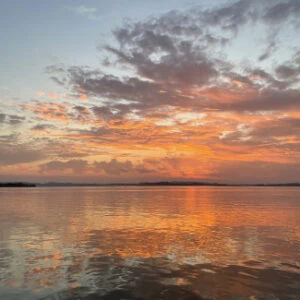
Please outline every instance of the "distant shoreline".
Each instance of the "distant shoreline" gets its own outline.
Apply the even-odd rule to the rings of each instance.
[[[102,187],[125,186],[202,186],[237,187],[300,187],[300,183],[277,183],[255,184],[231,184],[221,183],[199,182],[188,182],[162,181],[157,182],[152,182],[130,183],[105,183],[101,184],[95,183],[62,183],[58,182],[36,183],[12,182],[0,183],[0,187],[7,188],[7,187],[11,188],[16,187]]]
[[[4,188],[11,188],[28,187],[36,187],[36,184],[32,183],[15,182],[9,182],[7,183],[0,183],[0,189],[1,187]]]

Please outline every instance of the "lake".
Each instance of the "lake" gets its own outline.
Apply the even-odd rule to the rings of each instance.
[[[0,189],[0,299],[48,299],[207,299],[300,299],[300,187],[132,187],[126,187],[94,187],[22,188]]]

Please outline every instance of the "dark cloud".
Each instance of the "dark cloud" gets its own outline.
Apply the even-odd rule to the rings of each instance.
[[[241,1],[231,2],[218,9],[211,9],[205,13],[205,17],[206,23],[216,26],[217,25],[226,30],[232,30],[235,32],[239,31],[242,26],[248,23],[262,22],[276,27],[286,22],[292,22],[297,26],[300,13],[300,4],[298,0],[267,0],[263,1],[255,0],[239,0]]]
[[[285,79],[294,78],[300,75],[300,66],[298,67],[290,65],[281,65],[276,68],[276,73],[279,78]]]
[[[60,79],[54,76],[49,77],[56,83],[59,85],[64,86],[62,85],[66,84],[67,80],[65,79]]]
[[[216,108],[220,110],[278,110],[298,106],[297,98],[300,90],[287,89],[296,82],[300,69],[291,62],[276,67],[273,74],[257,67],[241,72],[236,72],[236,66],[226,61],[225,57],[216,55],[218,48],[222,53],[222,48],[231,41],[244,25],[258,23],[267,24],[266,51],[259,57],[260,61],[268,59],[278,46],[279,24],[295,18],[299,13],[298,8],[299,4],[295,1],[255,1],[241,0],[224,6],[206,10],[198,8],[185,12],[177,12],[173,11],[156,18],[151,18],[142,22],[129,22],[114,31],[116,43],[104,46],[104,50],[115,56],[115,62],[118,67],[128,67],[136,73],[132,77],[122,77],[106,73],[105,68],[93,69],[86,66],[80,67],[69,67],[62,65],[48,67],[47,72],[53,74],[56,81],[72,89],[73,93],[79,97],[83,94],[101,99],[102,105],[90,108],[96,117],[108,121],[112,119],[121,119],[126,115],[134,111],[143,116],[147,114],[147,110],[164,106],[189,107],[195,110],[212,109]],[[223,87],[220,82],[226,77],[232,82],[239,82],[244,84],[244,89],[256,89],[257,93],[245,101],[243,96],[234,103],[222,105],[222,95],[217,99],[201,93],[209,87],[211,91],[222,88],[224,93],[231,94],[236,98],[236,86],[230,83]],[[277,18],[277,26],[270,25]],[[83,112],[76,109],[81,117]],[[126,99],[126,104],[122,103]]]
[[[26,118],[22,116],[14,115],[10,115],[8,116],[9,118],[9,124],[13,125],[17,125],[23,123],[21,122],[25,121]]]
[[[194,45],[190,42],[186,41],[180,43],[174,51],[161,55],[160,50],[156,51],[149,49],[149,51],[145,51],[143,47],[136,47],[134,51],[128,54],[114,48],[106,47],[106,49],[113,53],[118,57],[118,61],[122,63],[128,64],[136,69],[137,73],[141,76],[162,85],[165,84],[173,86],[175,85],[179,88],[185,86],[190,86],[194,85],[201,86],[208,83],[212,79],[217,76],[218,73],[214,65],[216,63],[206,55],[199,47]]]
[[[28,163],[38,161],[44,158],[46,156],[41,149],[37,149],[29,143],[25,143],[21,141],[19,136],[15,134],[8,135],[4,135],[0,136],[0,166],[4,166],[13,165],[21,163]]]
[[[223,29],[227,30],[231,30],[236,33],[240,28],[243,25],[250,21],[253,21],[257,16],[257,1],[240,0],[236,2],[227,4],[225,6],[207,11],[204,16],[205,22],[203,22],[212,26],[219,26]]]
[[[81,144],[76,143],[73,141],[68,141],[67,137],[65,138],[55,139],[51,137],[51,134],[48,138],[48,136],[42,138],[42,141],[44,145],[44,152],[47,153],[47,157],[50,159],[55,160],[61,160],[72,159],[89,156],[94,154],[92,150],[87,147],[85,147]]]
[[[281,90],[287,88],[290,84],[290,82],[288,82],[281,80],[276,79],[273,75],[258,67],[248,71],[248,77],[253,78],[252,80],[254,81],[257,80],[263,83],[257,87],[258,88],[262,88],[260,87],[267,88],[272,88]]]
[[[300,2],[297,0],[290,0],[286,1],[269,1],[269,3],[272,3],[266,12],[264,13],[263,18],[264,20],[273,24],[277,24],[284,21],[289,21],[287,20],[292,19],[294,21],[299,21],[300,11]]]
[[[38,124],[34,126],[30,129],[36,131],[43,131],[48,129],[52,129],[56,127],[55,126],[51,124]]]
[[[28,145],[19,145],[17,146],[12,146],[14,147],[6,146],[1,146],[0,149],[0,164],[1,166],[14,165],[20,163],[29,163],[33,162],[38,161],[45,157],[41,151],[30,149]]]
[[[274,38],[270,40],[264,53],[259,57],[259,61],[263,61],[271,57],[271,55],[275,52],[278,47],[277,48],[277,44]]]
[[[76,159],[65,161],[52,161],[39,165],[40,172],[46,175],[53,173],[57,174],[61,174],[65,172],[70,172],[74,175],[79,175],[85,172],[87,174],[91,174],[95,176],[99,176],[103,173],[109,176],[118,177],[125,174],[130,176],[134,175],[143,174],[155,173],[160,174],[167,174],[170,169],[175,170],[177,166],[179,160],[175,158],[163,158],[162,160],[148,159],[142,160],[144,161],[140,163],[134,164],[129,160],[124,161],[120,161],[116,159],[112,159],[109,161],[96,161],[92,163],[89,163],[85,160]]]
[[[299,140],[292,138],[300,136],[300,119],[296,118],[280,118],[271,122],[267,121],[262,121],[254,126],[246,125],[241,126],[235,130],[230,132],[227,132],[225,136],[222,137],[222,141],[229,144],[240,144],[254,146],[271,146],[278,149],[289,149],[297,152],[300,151],[300,142]]]
[[[104,170],[106,174],[111,175],[119,175],[122,173],[127,173],[133,171],[133,166],[132,162],[128,161],[128,160],[124,162],[119,162],[118,160],[114,159],[110,160],[112,161],[107,162],[103,161],[104,162],[95,162],[94,165],[93,165],[97,172]]]
[[[12,125],[17,125],[22,123],[26,118],[22,116],[8,114],[2,113],[0,113],[0,123],[4,123]]]
[[[0,113],[0,123],[4,123],[4,122],[6,118],[6,114],[2,113]]]
[[[264,124],[255,129],[252,134],[255,137],[260,137],[260,139],[265,138],[283,138],[293,136],[300,136],[300,119],[296,118],[282,118],[278,120],[275,120],[277,121],[271,123],[267,122]],[[300,140],[299,142],[299,147],[300,145]],[[294,143],[296,142],[295,140]]]
[[[273,111],[280,110],[284,111],[287,110],[300,109],[300,103],[299,99],[300,95],[300,90],[295,89],[283,90],[281,91],[273,89],[265,90],[253,97],[248,98],[250,99],[240,101],[232,104],[226,104],[224,108],[222,105],[216,106],[222,109],[226,110],[241,111]]]
[[[92,164],[88,164],[87,160],[79,160],[73,159],[75,160],[63,161],[51,161],[47,163],[39,165],[40,171],[45,174],[57,173],[61,172],[62,173],[66,171],[71,171],[71,173],[75,175],[79,175],[86,171],[87,171],[95,175],[99,174],[103,172],[108,175],[115,175],[119,176],[123,173],[134,172],[134,167],[131,161],[121,162],[115,159],[108,161],[97,161]]]
[[[43,173],[57,173],[66,171],[70,170],[73,174],[78,175],[82,174],[82,173],[86,168],[88,164],[86,161],[82,160],[74,160],[76,159],[64,162],[60,161],[51,161],[47,163],[43,164],[40,165],[40,171]]]
[[[88,110],[87,108],[83,106],[77,105],[78,106],[74,106],[73,109],[82,114],[89,114]]]

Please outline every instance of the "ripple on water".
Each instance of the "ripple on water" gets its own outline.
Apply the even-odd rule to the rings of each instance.
[[[299,263],[300,233],[300,189],[273,188],[216,188],[212,187],[158,188],[94,188],[38,189],[27,191],[1,192],[0,203],[0,299],[129,299],[296,299],[300,293]]]

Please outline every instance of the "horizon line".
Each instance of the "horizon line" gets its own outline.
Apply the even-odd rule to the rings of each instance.
[[[239,186],[300,186],[300,182],[294,182],[260,183],[229,183],[217,182],[195,181],[153,181],[126,183],[127,182],[105,183],[97,183],[93,182],[89,183],[78,182],[61,182],[51,181],[39,183],[37,182],[13,181],[11,182],[0,182],[0,187],[33,187],[57,187],[62,186],[60,187],[66,186],[64,187],[71,186],[92,186],[96,187],[107,186],[222,186],[226,187],[226,186],[230,187]]]

